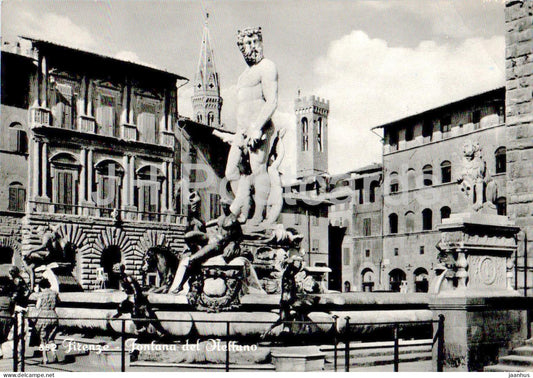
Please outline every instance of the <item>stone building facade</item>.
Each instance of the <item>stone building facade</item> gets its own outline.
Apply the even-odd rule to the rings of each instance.
[[[331,203],[328,196],[330,178],[327,173],[328,167],[328,135],[327,131],[329,108],[329,101],[313,96],[299,97],[295,100],[296,126],[296,164],[297,180],[284,186],[284,204],[280,220],[286,228],[291,227],[295,229],[304,236],[303,246],[307,251],[306,261],[309,266],[327,267],[329,262],[328,227],[328,208]]]
[[[201,143],[196,143],[199,130],[208,126],[185,120],[178,121],[177,102],[177,82],[185,78],[171,73],[38,40],[31,40],[27,56],[2,51],[2,118],[0,126],[7,137],[0,142],[0,255],[4,263],[20,264],[21,253],[38,247],[47,229],[56,227],[62,239],[73,253],[66,257],[74,266],[74,275],[85,290],[102,287],[102,277],[107,288],[118,288],[117,278],[112,271],[112,264],[119,262],[125,263],[127,271],[141,278],[140,268],[145,253],[151,248],[169,248],[179,253],[183,249],[184,215],[190,189],[198,190],[205,201],[202,215],[207,219],[219,215],[219,199],[209,195],[218,189],[221,173],[211,162],[221,160],[214,150],[225,151],[215,142],[207,147]],[[211,185],[197,184],[203,176],[211,178]],[[196,161],[202,168],[193,167]]]
[[[516,284],[521,293],[531,296],[533,284],[533,148],[533,10],[533,0],[521,1],[511,0],[506,3],[505,17],[506,25],[506,123],[507,153],[507,185],[508,213],[522,229],[519,235],[519,245]]]
[[[456,180],[461,168],[463,144],[468,140],[480,144],[488,170],[499,187],[497,205],[499,214],[506,215],[506,183],[507,179],[506,153],[507,139],[505,123],[505,88],[498,89],[468,98],[378,127],[382,129],[384,134],[383,157],[383,242],[382,281],[388,290],[399,291],[403,282],[403,291],[428,291],[430,282],[435,276],[434,268],[437,263],[437,250],[435,246],[440,236],[435,227],[452,213],[464,212],[468,205],[467,198],[460,193]]]
[[[382,175],[382,168],[380,164],[373,164],[332,178],[334,188],[331,193],[335,195],[336,201],[329,209],[330,231],[330,256],[337,255],[342,256],[336,267],[330,266],[333,270],[342,272],[342,291],[373,291],[381,288],[380,281],[380,273],[382,258],[382,195],[381,191]],[[340,245],[334,245],[335,240]],[[344,193],[348,194],[343,197]]]

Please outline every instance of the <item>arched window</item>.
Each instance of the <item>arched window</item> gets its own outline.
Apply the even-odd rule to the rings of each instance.
[[[23,128],[21,124],[17,122],[13,122],[15,123],[10,124],[10,130],[11,146],[10,150],[22,154],[26,154],[28,151],[28,140],[26,132]]]
[[[379,186],[379,182],[377,181],[372,181],[370,185],[369,200],[372,203],[374,203],[376,199],[376,193],[377,189]]]
[[[373,291],[374,284],[375,278],[374,272],[369,268],[365,268],[361,273],[362,288],[363,292],[369,292]]]
[[[430,165],[425,165],[423,168],[423,185],[426,186],[432,186],[433,184],[433,173],[432,166]]]
[[[390,193],[395,193],[399,192],[400,186],[399,188],[399,183],[398,176],[397,172],[392,172],[390,175]]]
[[[345,281],[344,284],[344,292],[350,292],[351,290],[351,285],[349,281]]]
[[[213,112],[209,112],[208,115],[207,124],[210,126],[214,124],[214,114]]]
[[[499,147],[495,152],[495,162],[496,166],[495,169],[495,173],[505,173],[506,171],[506,147]]]
[[[302,151],[308,151],[308,132],[309,134],[308,119],[305,117],[304,116],[301,120],[302,140]]]
[[[414,272],[415,292],[428,292],[429,288],[429,284],[428,277],[429,277],[428,272],[425,268],[419,267],[421,268],[417,268]]]
[[[60,153],[51,158],[52,199],[55,204],[55,212],[60,213],[71,214],[75,213],[75,207],[78,203],[78,190],[79,174],[81,166],[73,155],[66,153]]]
[[[96,164],[97,181],[96,179],[97,191],[97,195],[96,202],[98,207],[102,208],[100,211],[101,216],[110,216],[112,212],[112,209],[119,209],[121,206],[121,195],[122,179],[124,175],[124,168],[116,162],[111,160],[106,160]]]
[[[422,211],[422,229],[425,230],[432,230],[432,210],[427,208]]]
[[[113,289],[118,289],[120,285],[120,275],[114,271],[113,266],[118,263],[121,263],[122,259],[121,251],[119,247],[115,245],[107,247],[103,250],[100,260],[100,265],[107,277],[106,288]]]
[[[389,274],[389,276],[390,290],[394,292],[400,292],[400,288],[402,281],[406,281],[406,274],[400,269],[393,269]]]
[[[389,231],[391,234],[395,234],[398,233],[398,218],[397,214],[393,213],[389,215]]]
[[[407,170],[408,189],[411,190],[412,190],[416,188],[416,177],[415,170],[411,168]]]
[[[441,182],[443,183],[447,183],[451,182],[452,173],[451,170],[451,164],[449,161],[445,161],[441,163]]]
[[[137,202],[135,204],[142,213],[142,219],[145,220],[158,221],[158,214],[160,207],[160,195],[162,186],[162,182],[165,178],[161,171],[155,166],[148,165],[141,168],[137,171],[137,194],[136,198]]]
[[[406,232],[414,232],[415,230],[415,216],[414,212],[410,211],[405,214],[405,228]]]
[[[449,207],[445,206],[440,209],[441,221],[441,223],[443,219],[451,218],[450,217],[451,213],[451,209]]]
[[[499,197],[496,202],[497,214],[499,215],[503,215],[503,216],[507,215],[506,197]]]
[[[25,209],[26,191],[24,187],[21,183],[17,182],[12,182],[9,186],[9,195],[8,210],[18,212],[24,212]]]
[[[202,122],[202,118],[203,118],[201,113],[197,113],[196,118],[198,123],[201,123]]]
[[[323,121],[321,117],[319,117],[317,123],[317,138],[318,152],[322,152],[325,150],[324,149],[323,142],[324,144],[323,135]]]

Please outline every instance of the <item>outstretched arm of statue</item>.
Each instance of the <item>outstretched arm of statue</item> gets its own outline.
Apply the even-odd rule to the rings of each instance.
[[[212,134],[217,137],[221,139],[224,142],[230,144],[232,144],[234,140],[235,135],[231,133],[227,132],[223,132],[218,130],[213,130]]]
[[[248,144],[252,148],[256,148],[263,135],[264,128],[272,117],[277,107],[278,95],[278,75],[276,66],[270,60],[264,59],[261,62],[261,82],[263,97],[265,101],[260,111],[252,125],[250,125],[249,140]]]

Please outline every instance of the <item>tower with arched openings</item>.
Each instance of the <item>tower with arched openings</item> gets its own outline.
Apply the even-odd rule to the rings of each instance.
[[[298,97],[295,101],[297,148],[297,168],[296,173],[298,178],[323,174],[328,171],[328,128],[329,100],[314,96],[308,97]]]

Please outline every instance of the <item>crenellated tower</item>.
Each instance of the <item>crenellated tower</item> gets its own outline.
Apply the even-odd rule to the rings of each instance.
[[[216,69],[213,51],[211,45],[209,30],[206,20],[203,32],[202,42],[197,70],[194,82],[194,92],[192,97],[192,101],[194,112],[194,117],[197,122],[213,126],[221,126],[221,111],[223,100],[220,94],[220,84],[218,74]]]
[[[329,101],[315,96],[308,97],[298,97],[295,101],[295,108],[297,127],[297,177],[299,178],[328,172],[328,125]]]

